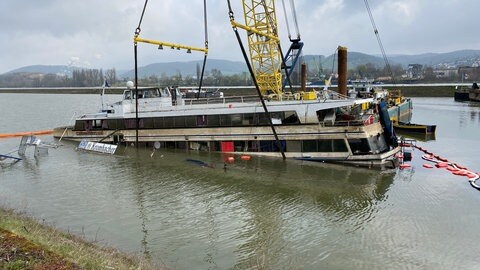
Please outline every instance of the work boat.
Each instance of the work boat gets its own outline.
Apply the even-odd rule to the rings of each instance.
[[[129,145],[137,142],[158,147],[255,156],[282,157],[282,153],[288,158],[321,162],[331,162],[378,168],[395,168],[398,163],[394,155],[401,150],[389,135],[385,135],[382,120],[389,117],[382,117],[371,108],[372,99],[356,99],[340,98],[338,94],[328,90],[312,100],[277,100],[265,101],[269,113],[265,111],[258,96],[240,96],[191,99],[184,98],[178,88],[138,88],[138,100],[135,89],[125,89],[121,101],[106,106],[98,113],[80,115],[75,121],[74,126],[55,128],[54,137],[66,140],[104,142]],[[276,139],[268,118],[269,114],[278,139]]]

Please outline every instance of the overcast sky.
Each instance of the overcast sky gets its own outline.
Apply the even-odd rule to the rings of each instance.
[[[92,68],[103,68],[132,69],[134,65],[132,38],[145,0],[3,0],[0,3],[0,49],[1,53],[0,74],[22,66],[38,64],[49,65],[70,65]],[[369,0],[370,7],[387,54],[417,54],[429,52],[446,52],[464,49],[480,49],[480,33],[479,28],[480,0]],[[295,0],[302,41],[305,43],[304,54],[317,54],[330,55],[340,45],[345,46],[351,51],[373,54],[381,53],[363,0]],[[151,39],[200,47],[204,45],[203,0],[149,0],[141,31],[141,37]],[[207,0],[208,11],[209,59],[243,60],[229,21],[226,0]],[[185,51],[159,50],[154,45],[139,44],[139,66],[157,62],[199,60],[204,58],[201,53],[186,54]],[[288,41],[285,18],[280,0],[276,0],[277,12],[281,40]],[[243,22],[241,0],[231,0],[237,21]],[[245,32],[241,31],[242,36],[246,43]],[[291,18],[289,27],[294,30]],[[285,51],[288,42],[284,42]]]

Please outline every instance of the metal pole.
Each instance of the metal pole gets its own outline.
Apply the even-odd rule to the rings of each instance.
[[[204,20],[205,40],[205,49],[206,49],[203,62],[202,68],[197,95],[197,99],[199,99],[203,82],[203,80],[206,64],[208,52],[208,38],[207,19],[207,11],[206,0],[204,0]]]
[[[135,136],[136,148],[138,148],[139,141],[138,140],[138,130],[139,126],[138,109],[138,69],[137,50],[137,42],[134,42],[134,48],[135,68],[135,112],[135,127],[136,131]]]

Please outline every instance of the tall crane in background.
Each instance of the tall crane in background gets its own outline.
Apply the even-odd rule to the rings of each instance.
[[[230,17],[231,23],[234,29],[239,28],[246,30],[247,32],[249,56],[251,66],[260,91],[262,95],[274,94],[280,99],[282,98],[283,90],[288,82],[291,88],[290,76],[297,63],[303,47],[298,30],[298,25],[295,13],[293,0],[290,0],[290,6],[294,15],[294,19],[297,31],[297,37],[292,40],[287,20],[287,26],[289,33],[289,38],[292,43],[285,57],[282,52],[278,31],[277,16],[274,0],[242,0],[244,14],[245,24],[241,24],[235,21],[233,16],[233,12],[229,1]],[[286,18],[287,19],[287,11],[284,1],[282,1]],[[282,69],[285,74],[285,78],[283,78]]]
[[[248,32],[247,38],[251,64],[260,90],[263,95],[271,93],[276,94],[279,96],[282,94],[282,72],[281,74],[282,57],[283,57],[279,48],[280,41],[278,36],[275,4],[273,0],[242,0],[244,13],[245,25]]]
[[[293,72],[298,66],[299,62],[298,61],[302,55],[302,51],[304,44],[301,40],[294,0],[290,0],[290,8],[296,32],[296,37],[292,38],[291,34],[286,5],[284,0],[282,0],[282,4],[287,28],[288,36],[291,43],[286,55],[285,56],[283,61],[282,68],[285,74],[285,78],[283,81],[282,87],[285,88],[288,82],[291,87],[291,80]]]

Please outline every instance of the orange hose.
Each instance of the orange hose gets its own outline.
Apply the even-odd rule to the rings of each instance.
[[[8,133],[0,134],[0,138],[18,137],[22,136],[37,135],[45,135],[52,134],[53,132],[53,130],[42,130],[40,131],[20,132],[14,133]]]

